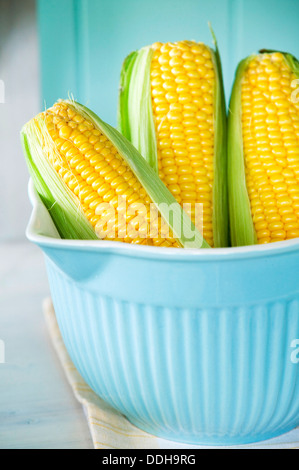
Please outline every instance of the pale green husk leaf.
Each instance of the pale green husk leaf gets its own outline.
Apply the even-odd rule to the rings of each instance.
[[[48,210],[61,237],[65,239],[98,239],[93,228],[79,207],[79,202],[58,175],[49,162],[44,153],[43,146],[43,139],[47,139],[48,145],[54,148],[44,120],[40,115],[35,119],[39,122],[37,127],[36,121],[32,120],[24,126],[21,132],[21,138],[26,162],[35,187],[44,204]]]
[[[241,93],[243,76],[250,62],[256,56],[251,56],[246,59],[241,61],[237,69],[229,105],[228,124],[228,177],[229,199],[230,223],[231,240],[232,246],[243,246],[255,244],[257,240],[251,213],[250,202],[247,189],[243,147]]]
[[[127,138],[148,162],[153,169],[158,173],[157,145],[154,121],[152,109],[150,73],[151,62],[153,54],[153,51],[151,47],[145,47],[129,55],[124,62],[121,73],[120,84],[118,114],[118,128],[123,135]]]
[[[214,174],[213,197],[213,231],[215,247],[225,247],[229,246],[229,224],[228,201],[227,172],[227,121],[225,97],[222,70],[221,59],[215,34],[210,26],[211,32],[213,37],[215,48],[215,52],[210,48],[214,65],[215,75],[214,106]]]

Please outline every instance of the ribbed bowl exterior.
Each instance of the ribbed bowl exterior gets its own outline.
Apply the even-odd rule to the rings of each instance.
[[[299,336],[299,249],[262,254],[253,256],[202,258],[198,256],[158,256],[157,251],[131,251],[96,248],[86,251],[79,247],[49,246],[39,243],[45,253],[52,298],[63,338],[72,360],[85,380],[99,396],[125,415],[135,425],[150,433],[167,439],[194,444],[231,445],[264,440],[284,433],[299,425],[299,366],[294,346]]]

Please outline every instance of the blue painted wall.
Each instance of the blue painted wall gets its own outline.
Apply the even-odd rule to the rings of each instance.
[[[242,58],[261,48],[278,49],[288,51],[299,57],[299,0],[122,0],[38,0],[38,17],[39,21],[42,87],[41,107],[52,105],[59,98],[65,98],[71,92],[77,100],[90,107],[112,125],[116,125],[116,115],[119,75],[123,60],[127,54],[134,50],[157,41],[174,41],[184,39],[192,39],[212,45],[208,24],[210,20],[218,39],[222,59],[226,92],[228,99],[236,66]]]

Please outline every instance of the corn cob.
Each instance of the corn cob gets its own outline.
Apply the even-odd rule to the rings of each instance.
[[[188,219],[167,189],[135,149],[114,129],[102,121],[88,109],[77,103],[70,101],[59,101],[51,108],[40,114],[23,127],[22,136],[27,163],[37,189],[48,209],[60,233],[63,238],[98,238],[137,244],[170,247],[199,247],[201,235],[195,230],[193,240],[185,239],[184,233],[178,233],[178,224],[188,225]],[[174,225],[170,220],[162,203],[167,206],[174,204]],[[153,202],[157,207],[157,211],[152,210]]]
[[[290,54],[273,51],[261,51],[261,53],[249,57],[241,62],[238,68],[230,102],[229,127],[228,135],[230,210],[232,242],[234,246],[271,243],[299,237],[299,103],[292,99],[294,92],[293,86],[299,76],[299,62]]]
[[[203,44],[192,41],[183,41],[174,43],[156,43],[131,54],[125,60],[121,75],[118,118],[118,126],[121,133],[130,140],[155,170],[176,199],[187,211],[195,224],[194,211],[195,204],[203,204],[203,236],[212,247],[228,246],[228,219],[226,173],[226,114],[219,52],[215,40],[216,52]]]

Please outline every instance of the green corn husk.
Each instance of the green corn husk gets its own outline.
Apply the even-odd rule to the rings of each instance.
[[[245,166],[243,147],[242,124],[242,111],[241,98],[242,80],[250,62],[258,56],[258,54],[252,54],[240,62],[237,68],[234,82],[230,99],[228,121],[228,177],[229,199],[230,226],[232,246],[242,246],[253,245],[257,243],[257,236],[252,218],[250,202],[246,183]],[[299,79],[299,62],[295,57],[288,53],[282,52],[286,61],[293,72]],[[261,50],[260,53],[272,53],[281,51],[269,50]]]
[[[152,107],[150,73],[153,50],[151,45],[130,54],[124,61],[120,78],[120,87],[118,107],[118,129],[139,151],[157,174],[158,172],[157,140]],[[227,247],[229,243],[228,204],[227,187],[227,158],[226,151],[227,147],[226,134],[227,117],[221,63],[220,56],[215,35],[211,29],[215,46],[215,50],[210,49],[214,65],[216,79],[215,84],[214,120],[215,132],[214,149],[215,147],[214,170],[213,205],[213,230],[215,247]]]
[[[70,190],[50,164],[43,150],[42,143],[45,137],[51,139],[42,116],[37,116],[38,126],[36,124],[36,120],[32,120],[25,125],[20,133],[27,164],[36,189],[52,218],[61,237],[67,239],[98,239],[94,229],[78,206],[78,201],[75,196]],[[90,110],[77,102],[66,100],[67,105],[71,107],[78,113],[88,120],[112,142],[131,169],[146,191],[173,232],[173,237],[177,239],[183,248],[208,248],[209,246],[195,227],[188,216],[181,208],[153,170],[129,141],[122,136],[119,132],[104,122]],[[167,209],[171,204],[171,214]]]

